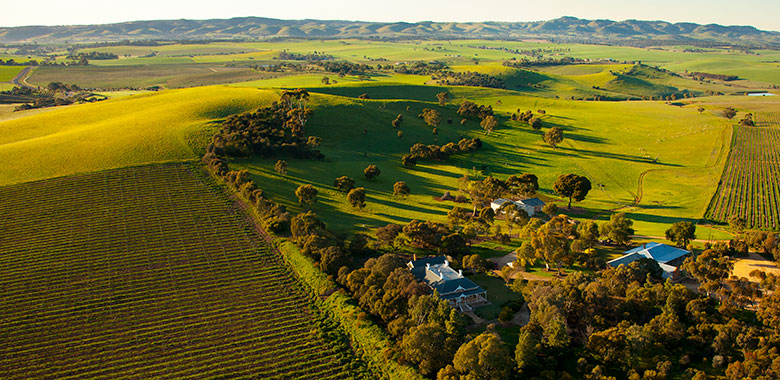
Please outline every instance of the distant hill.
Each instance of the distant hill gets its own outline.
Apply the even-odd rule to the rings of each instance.
[[[726,43],[746,46],[767,45],[780,46],[780,32],[763,31],[751,26],[724,26],[715,24],[673,23],[658,21],[627,20],[623,21],[599,20],[587,20],[570,17],[534,22],[473,22],[469,23],[447,22],[388,23],[348,21],[300,20],[284,20],[255,17],[244,17],[231,19],[138,21],[100,25],[38,26],[6,27],[0,28],[0,43],[50,43],[105,42],[128,40],[203,40],[226,39],[264,39],[278,37],[328,38],[468,38],[513,39],[540,38],[574,42],[607,42],[636,45],[647,45],[663,43],[680,43],[709,44]]]

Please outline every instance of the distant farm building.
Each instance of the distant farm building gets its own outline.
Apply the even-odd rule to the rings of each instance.
[[[433,257],[410,261],[406,264],[416,279],[427,284],[431,289],[436,291],[441,299],[447,300],[453,307],[461,311],[470,311],[475,307],[487,304],[486,290],[463,276],[461,270],[456,271],[450,267],[448,262],[445,256]]]
[[[509,202],[513,203],[520,209],[524,210],[530,217],[537,213],[541,212],[545,204],[543,201],[538,198],[532,198],[523,200],[515,201],[508,199],[500,198],[491,202],[491,207],[498,215],[498,209],[505,204]]]
[[[670,278],[676,281],[679,277],[679,268],[687,257],[692,253],[686,250],[674,247],[662,243],[653,242],[642,245],[633,249],[626,251],[624,255],[606,263],[613,267],[617,267],[622,264],[628,264],[634,261],[644,258],[651,259],[657,262],[663,271],[662,276],[665,279]]]

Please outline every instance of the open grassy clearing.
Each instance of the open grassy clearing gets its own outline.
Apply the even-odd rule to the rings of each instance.
[[[0,160],[6,164],[0,175],[0,185],[22,182],[71,174],[155,162],[198,159],[218,124],[214,123],[229,115],[260,107],[278,99],[275,91],[260,91],[256,89],[219,86],[129,96],[91,104],[76,105],[61,109],[38,111],[31,116],[0,122]]]
[[[681,219],[697,220],[702,216],[719,178],[728,146],[730,124],[712,113],[699,114],[694,107],[672,107],[659,102],[578,102],[520,96],[513,92],[458,87],[448,89],[455,98],[473,99],[505,112],[545,109],[547,126],[557,125],[564,129],[565,142],[556,150],[543,143],[539,132],[503,117],[501,127],[487,137],[474,120],[461,127],[453,105],[442,108],[432,103],[394,100],[359,100],[340,97],[316,96],[314,117],[307,126],[308,133],[323,137],[321,149],[327,158],[323,163],[288,159],[289,174],[282,178],[273,171],[274,159],[253,159],[239,161],[236,167],[249,169],[259,184],[277,201],[299,211],[292,194],[298,185],[312,182],[320,191],[319,202],[314,208],[332,229],[345,231],[371,228],[390,223],[404,223],[412,219],[443,220],[455,203],[433,200],[445,191],[457,191],[457,179],[465,173],[477,177],[487,173],[503,177],[524,172],[536,173],[540,178],[541,194],[546,199],[557,199],[550,190],[558,175],[571,172],[588,176],[595,185],[587,199],[577,206],[584,210],[574,217],[590,218],[600,211],[630,205],[637,198],[639,177],[646,172],[640,205],[626,210],[641,235],[661,236],[668,225]],[[445,163],[423,162],[412,170],[401,167],[400,158],[416,142],[444,144],[462,137],[479,136],[486,144],[476,153],[455,156]],[[361,211],[354,210],[332,186],[333,180],[340,175],[349,175],[368,190],[368,207]],[[443,121],[437,139],[416,115],[425,107],[440,109]],[[385,86],[327,87],[332,90],[362,91],[381,99]],[[392,196],[392,184],[399,180],[407,181],[413,194],[403,199]],[[370,164],[377,164],[383,173],[374,181],[364,180],[361,170]],[[399,113],[404,116],[403,137],[399,139],[389,122]],[[432,88],[408,89],[409,98]],[[451,126],[445,122],[448,118],[455,120]]]
[[[325,340],[313,320],[317,318],[308,295],[281,260],[246,223],[244,214],[234,209],[221,191],[202,181],[205,175],[185,165],[164,165],[131,168],[4,187],[0,187],[4,226],[0,233],[1,254],[0,331],[6,343],[0,350],[0,371],[5,379],[40,378],[181,378],[186,377],[349,378],[349,357],[344,345]]]

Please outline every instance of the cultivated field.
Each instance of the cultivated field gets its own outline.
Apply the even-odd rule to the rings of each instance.
[[[712,200],[706,215],[710,219],[725,222],[733,214],[745,219],[749,227],[777,229],[780,225],[780,113],[756,113],[756,127],[735,126],[731,151],[716,194]]]
[[[276,91],[259,91],[253,88],[232,88],[220,86],[133,95],[91,104],[75,105],[57,109],[46,109],[23,112],[31,116],[0,122],[0,161],[8,163],[0,173],[0,185],[22,182],[59,176],[155,162],[198,159],[203,153],[203,149],[217,127],[214,123],[229,115],[269,104],[277,98]],[[0,114],[0,121],[6,117]]]
[[[308,378],[348,378],[351,355],[341,342],[324,340],[332,334],[319,328],[308,296],[277,255],[273,254],[219,190],[205,182],[197,169],[173,164],[129,168],[74,177],[67,177],[0,188],[0,209],[3,213],[0,231],[0,311],[0,376],[4,379],[50,378],[65,379],[106,378]]]
[[[8,82],[12,80],[16,75],[24,69],[24,66],[0,66],[0,82]]]

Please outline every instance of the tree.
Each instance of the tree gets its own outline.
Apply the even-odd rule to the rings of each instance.
[[[365,191],[364,187],[358,187],[349,191],[347,195],[347,199],[350,204],[355,208],[362,209],[365,205]]]
[[[535,117],[533,117],[528,120],[529,125],[535,130],[539,130],[543,127],[543,123],[540,118]]]
[[[319,266],[321,270],[329,274],[333,275],[337,273],[340,267],[346,264],[346,255],[340,247],[336,246],[330,246],[320,251],[320,259]]]
[[[292,218],[290,224],[290,228],[292,236],[296,241],[300,242],[304,241],[301,239],[314,235],[323,235],[325,228],[324,223],[319,220],[316,214],[312,211],[306,211],[308,212],[299,214]]]
[[[379,168],[376,165],[372,164],[370,165],[364,169],[364,173],[365,177],[369,180],[372,180],[379,176],[381,172]]]
[[[409,194],[410,194],[410,190],[405,181],[397,181],[393,186],[393,194],[396,196],[405,196]]]
[[[274,168],[275,172],[276,172],[281,175],[286,175],[287,173],[287,165],[286,161],[282,160],[279,160],[275,163]]]
[[[509,377],[514,366],[510,352],[505,346],[499,337],[493,333],[489,332],[484,332],[470,341],[462,345],[457,351],[452,361],[453,364],[448,366],[439,373],[439,379],[443,376],[453,379],[469,380],[474,379],[505,379]]]
[[[355,187],[355,180],[347,176],[342,176],[334,179],[334,187],[343,193],[347,193]]]
[[[510,238],[512,233],[512,229],[517,226],[521,227],[527,224],[530,219],[528,213],[524,210],[519,208],[515,203],[511,202],[506,202],[500,207],[499,212],[503,213],[509,232]]]
[[[317,136],[309,136],[307,139],[306,145],[313,149],[317,148],[321,144],[322,138]]]
[[[532,196],[538,191],[539,187],[538,178],[535,174],[527,173],[523,173],[519,175],[512,175],[506,180],[506,184],[512,194],[516,196]]]
[[[572,250],[579,253],[583,252],[588,249],[593,248],[598,243],[599,231],[599,227],[597,223],[593,221],[584,221],[577,226],[577,238],[572,244]]]
[[[411,154],[407,154],[403,156],[402,157],[402,165],[407,168],[412,168],[416,166],[417,162],[417,160],[415,156]]]
[[[323,76],[321,80],[321,83],[327,85],[331,84],[330,83],[330,78],[326,76]]]
[[[673,241],[677,246],[682,247],[686,247],[690,241],[696,239],[695,231],[696,229],[695,225],[691,222],[685,221],[681,221],[673,224],[670,228],[666,230],[665,235],[667,240]]]
[[[376,235],[377,241],[383,244],[393,247],[396,239],[402,230],[402,226],[395,224],[391,223],[383,227],[379,227],[376,231]]]
[[[437,127],[440,123],[440,116],[439,112],[433,109],[425,108],[419,116],[426,122],[426,124],[432,127]]]
[[[517,367],[521,374],[536,365],[537,361],[537,348],[541,343],[536,335],[530,328],[521,328],[519,335],[518,343],[515,350],[515,360]]]
[[[730,107],[726,107],[723,112],[723,116],[730,120],[734,118],[736,116],[737,112],[734,108]]]
[[[454,206],[452,210],[449,211],[447,215],[449,224],[453,228],[458,225],[462,223],[468,221],[469,217],[468,211],[464,208],[458,206]]]
[[[555,264],[559,275],[562,274],[561,269],[564,264],[571,264],[573,260],[571,253],[571,242],[576,236],[575,225],[571,224],[565,216],[556,216],[540,227],[531,239],[531,243],[535,250],[536,256],[544,261],[548,271],[551,263]]]
[[[543,206],[542,211],[549,216],[553,216],[558,214],[558,206],[553,202],[551,202],[546,204]]]
[[[498,122],[495,116],[491,115],[490,115],[486,117],[480,122],[480,126],[489,134],[494,130],[498,123]]]
[[[316,203],[316,198],[318,191],[310,184],[304,184],[306,185],[301,185],[296,189],[295,194],[298,198],[300,204],[309,207],[315,203]]]
[[[553,127],[544,132],[543,140],[554,148],[563,141],[563,130],[559,127]]]
[[[421,373],[425,375],[433,375],[450,362],[453,354],[452,348],[448,344],[448,335],[445,329],[440,325],[436,323],[426,323],[418,326],[412,327],[408,334],[406,334],[401,342],[401,348],[406,359],[411,362],[417,364]]]
[[[728,219],[728,223],[731,229],[736,232],[740,233],[745,229],[746,225],[746,221],[742,218],[737,215],[731,215]]]
[[[438,101],[440,106],[444,106],[449,99],[449,94],[446,92],[441,92],[436,94],[436,97]]]
[[[584,200],[591,188],[591,183],[587,177],[581,176],[574,174],[566,174],[568,175],[563,175],[558,178],[554,185],[554,191],[559,195],[569,198],[568,209],[571,209],[572,198],[578,202]]]
[[[599,235],[605,237],[619,245],[628,245],[631,240],[631,236],[635,233],[632,227],[633,221],[626,218],[625,213],[617,213],[610,216],[609,222],[599,225]]]
[[[683,270],[698,280],[700,284],[699,289],[708,295],[713,294],[722,287],[723,281],[730,275],[733,265],[728,257],[713,249],[707,249],[696,257],[690,257],[686,258],[682,266]]]

